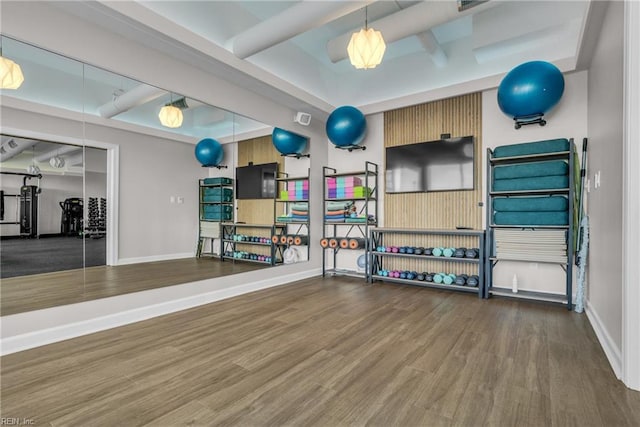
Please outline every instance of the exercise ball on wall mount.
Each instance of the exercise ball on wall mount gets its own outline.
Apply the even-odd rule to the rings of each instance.
[[[210,138],[205,138],[198,142],[195,148],[195,158],[201,163],[203,167],[213,167],[218,166],[223,159],[224,155],[222,145],[214,139]]]
[[[272,142],[275,148],[283,155],[295,155],[300,154],[307,148],[308,139],[297,134],[275,127],[272,133]]]
[[[513,68],[504,78],[499,85],[497,96],[498,105],[502,111],[516,121],[516,129],[525,124],[538,123],[545,126],[546,121],[542,119],[543,115],[552,109],[562,97],[564,89],[564,79],[561,71],[553,64],[543,61],[530,61]]]
[[[366,134],[366,120],[364,114],[359,110],[352,106],[341,106],[333,111],[330,115],[326,123],[326,132],[329,139],[336,147],[345,148],[354,147],[359,145],[363,141]]]

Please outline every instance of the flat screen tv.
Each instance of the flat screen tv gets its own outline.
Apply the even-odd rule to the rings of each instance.
[[[236,199],[267,199],[275,197],[276,187],[277,163],[252,165],[236,168]]]
[[[385,173],[386,193],[433,192],[437,191],[474,190],[474,136],[466,136],[411,144],[386,148],[386,166]]]

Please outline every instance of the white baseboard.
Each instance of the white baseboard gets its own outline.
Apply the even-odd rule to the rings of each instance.
[[[621,380],[622,374],[622,363],[621,352],[611,337],[597,313],[588,301],[585,303],[585,312],[598,339],[617,378]]]
[[[183,253],[179,253],[162,255],[158,255],[142,257],[126,258],[122,258],[118,260],[116,265],[125,265],[141,263],[151,262],[172,260],[190,258],[195,257],[195,252],[187,252]]]
[[[272,278],[195,295],[184,298],[116,313],[105,316],[37,331],[14,336],[3,339],[0,348],[0,355],[5,355],[105,330],[141,321],[233,297],[259,290],[277,286],[320,275],[322,273],[321,268]]]

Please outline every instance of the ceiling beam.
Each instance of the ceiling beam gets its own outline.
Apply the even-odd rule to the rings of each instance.
[[[65,145],[60,148],[53,149],[47,152],[40,154],[33,159],[39,163],[43,163],[48,161],[54,157],[59,156],[80,150],[83,148],[79,146],[69,145]]]
[[[461,17],[488,9],[494,6],[499,2],[490,1],[459,12],[456,1],[437,1],[435,2],[422,2],[382,18],[369,24],[369,27],[381,32],[387,45],[407,37],[423,33],[437,26]],[[331,61],[335,63],[348,57],[347,46],[354,31],[350,31],[330,40],[327,44],[327,52]]]
[[[101,117],[110,118],[137,106],[142,105],[166,94],[166,91],[146,84],[141,84],[128,91],[99,107],[98,112]]]
[[[38,141],[32,140],[16,139],[12,138],[3,143],[0,147],[0,162],[4,162],[12,158],[21,153],[25,150],[35,145]]]
[[[238,35],[227,42],[235,56],[242,59],[246,58],[315,28],[319,27],[348,14],[358,10],[373,2],[372,0],[343,2],[337,1],[327,1],[307,0],[296,4],[276,15],[259,23],[253,27]]]

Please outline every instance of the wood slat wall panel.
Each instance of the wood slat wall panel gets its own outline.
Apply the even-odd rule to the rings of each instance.
[[[278,162],[278,171],[284,171],[284,159],[272,144],[271,135],[255,138],[238,142],[238,166],[248,166],[250,161],[256,164],[260,164]],[[256,200],[238,200],[237,205],[238,209],[236,217],[237,221],[252,224],[272,224],[274,221],[273,199],[258,199]],[[284,208],[283,204],[279,204],[277,215],[281,214]]]
[[[481,93],[470,94],[390,111],[384,113],[384,135],[385,147],[395,146],[440,139],[440,134],[449,133],[453,137],[473,135],[475,139],[475,191],[455,191],[423,193],[385,194],[385,226],[403,228],[434,228],[453,229],[457,226],[465,226],[482,230],[481,209],[477,204],[483,201],[483,194],[481,186],[482,154],[482,126]]]

